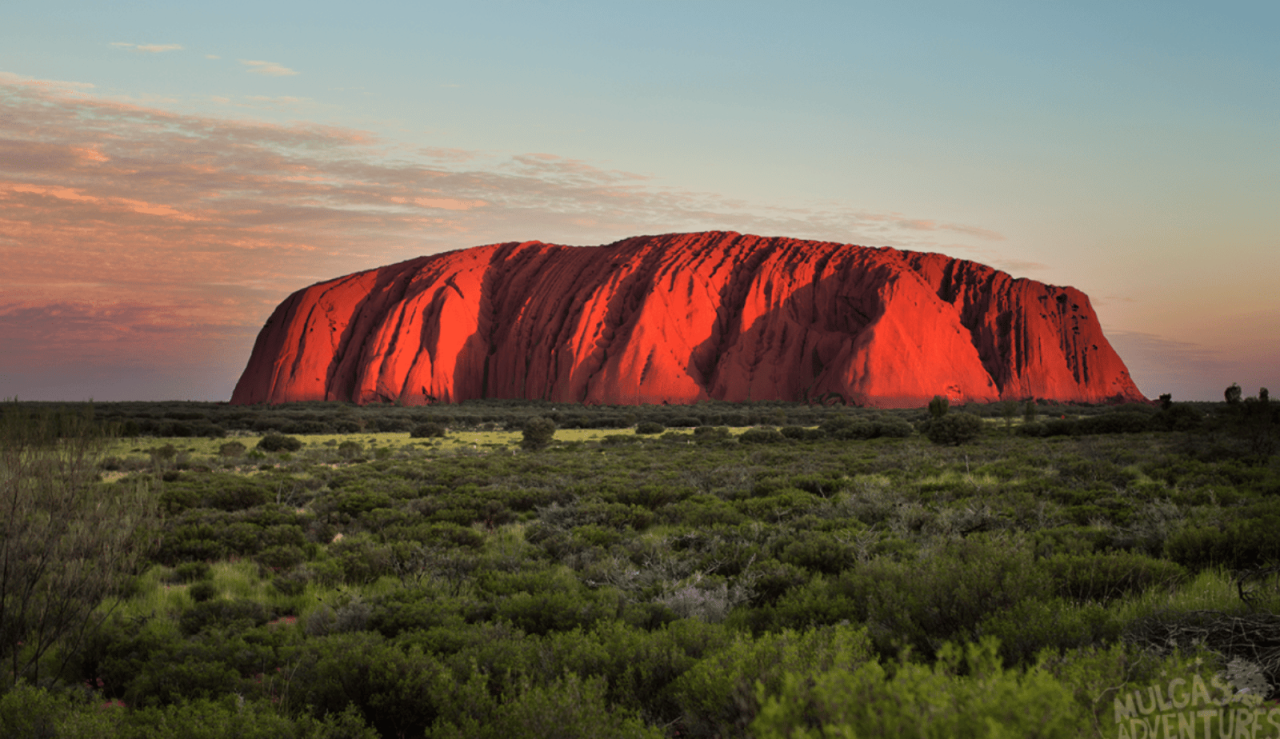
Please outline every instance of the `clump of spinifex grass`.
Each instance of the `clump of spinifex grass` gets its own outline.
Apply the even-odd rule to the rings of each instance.
[[[1232,614],[1247,612],[1248,606],[1240,599],[1237,586],[1231,574],[1219,568],[1212,568],[1201,571],[1192,579],[1180,585],[1166,588],[1151,588],[1131,598],[1116,601],[1111,608],[1121,623],[1131,623],[1139,619],[1160,614],[1200,611],[1214,611]]]

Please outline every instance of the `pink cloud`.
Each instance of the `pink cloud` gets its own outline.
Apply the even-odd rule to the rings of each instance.
[[[126,48],[132,51],[140,53],[162,53],[172,51],[182,50],[184,47],[179,44],[142,44],[142,45],[124,42],[113,42],[111,46]]]
[[[291,76],[299,74],[296,71],[274,62],[255,60],[241,60],[241,63],[247,67],[249,72],[256,74],[268,76]]]
[[[273,307],[290,292],[315,281],[431,252],[501,241],[532,239],[593,245],[632,235],[713,228],[928,249],[932,232],[966,233],[966,227],[842,207],[784,208],[655,186],[647,177],[544,153],[504,157],[447,149],[407,149],[363,131],[311,124],[288,125],[177,114],[160,109],[93,96],[86,85],[26,79],[0,73],[0,245],[6,264],[0,276],[0,337],[7,377],[36,376],[45,368],[127,367],[134,357],[204,376],[207,366],[229,367],[220,384],[192,397],[226,398],[250,350],[253,337]],[[970,229],[978,238],[992,238],[982,229]],[[0,386],[0,396],[19,390]]]

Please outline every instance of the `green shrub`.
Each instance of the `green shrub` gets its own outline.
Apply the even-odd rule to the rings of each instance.
[[[206,562],[200,561],[198,562],[185,562],[176,566],[175,571],[176,578],[181,582],[193,582],[212,579],[212,571],[211,566]]]
[[[800,567],[770,559],[756,564],[752,571],[754,579],[752,590],[754,594],[752,605],[757,607],[773,604],[790,590],[801,586],[808,582],[811,575]]]
[[[517,592],[496,602],[496,616],[529,634],[545,634],[555,631],[565,631],[577,628],[587,628],[596,622],[615,613],[615,604],[611,602],[602,603],[584,593],[578,592],[552,591],[535,593],[527,592]]]
[[[1039,564],[1053,577],[1055,590],[1060,597],[1077,602],[1094,601],[1105,604],[1117,598],[1136,593],[1157,585],[1172,585],[1186,580],[1186,571],[1176,563],[1131,552],[1114,552],[1102,554],[1086,554],[1082,555],[1060,554],[1041,560]]]
[[[193,485],[204,487],[207,492],[202,502],[205,506],[226,511],[234,511],[252,508],[266,503],[269,499],[270,494],[264,485],[256,480],[239,478],[228,480],[195,481]]]
[[[531,451],[539,450],[547,447],[554,439],[556,428],[555,422],[546,418],[536,417],[525,422],[522,428],[522,448]]]
[[[358,715],[347,712],[332,715],[319,722],[305,715],[295,720],[285,715],[268,699],[245,700],[242,696],[222,695],[215,699],[184,700],[170,705],[127,708],[119,701],[78,701],[43,690],[36,690],[22,685],[0,699],[0,735],[14,739],[50,737],[105,737],[161,739],[221,739],[226,736],[241,739],[278,739],[286,737],[373,739],[376,735],[366,728]],[[206,694],[216,694],[216,679],[200,691]]]
[[[5,737],[39,739],[60,737],[62,733],[59,728],[69,712],[75,709],[69,696],[33,686],[20,679],[17,684],[0,694],[0,735]]]
[[[1201,428],[1204,422],[1204,415],[1193,406],[1183,403],[1176,403],[1164,408],[1150,420],[1152,428],[1156,430],[1173,431],[1191,431]]]
[[[295,437],[272,433],[264,436],[255,447],[265,452],[279,452],[284,451],[291,452],[300,450],[304,444]]]
[[[1052,582],[1043,570],[1035,566],[1030,547],[1021,542],[977,535],[941,544],[910,562],[892,562],[880,558],[843,573],[832,582],[831,589],[858,606],[870,629],[869,633],[883,655],[894,655],[902,646],[909,646],[918,654],[929,658],[944,640],[977,638],[979,624],[992,612],[1010,608],[1027,598],[1049,596]]]
[[[201,581],[190,586],[188,590],[188,594],[195,602],[200,603],[212,600],[220,595],[220,590],[212,581]]]
[[[416,424],[410,432],[410,438],[436,438],[446,436],[447,428],[441,424],[432,422]]]
[[[781,548],[777,556],[778,560],[810,571],[836,574],[852,566],[856,560],[853,548],[848,544],[837,539],[831,534],[824,532],[806,532],[793,538]]]
[[[1121,635],[1121,624],[1114,614],[1098,602],[1077,603],[1058,598],[1043,600],[1036,598],[1027,598],[1009,608],[993,612],[981,622],[978,631],[999,640],[1001,654],[1007,664],[1028,667],[1034,665],[1037,657],[1045,648],[1059,652],[1114,643]]]
[[[765,634],[755,639],[741,635],[722,650],[699,661],[672,684],[671,689],[682,710],[684,729],[693,736],[742,736],[759,710],[760,691],[775,693],[781,690],[788,679],[808,679],[827,672],[852,670],[872,659],[872,651],[865,630],[846,626],[830,626],[799,632],[786,630],[776,634]]]
[[[876,432],[875,425],[864,418],[855,418],[844,416],[837,416],[826,421],[819,427],[826,437],[837,440],[866,440],[874,437]]]
[[[745,444],[770,444],[786,442],[787,438],[776,429],[770,428],[752,428],[747,430],[738,436],[738,442]]]
[[[538,685],[524,677],[500,703],[482,689],[483,677],[475,672],[472,681],[460,687],[474,686],[457,703],[466,707],[435,727],[432,736],[441,738],[508,739],[512,737],[555,737],[559,739],[597,739],[601,737],[616,737],[620,739],[661,739],[665,734],[661,729],[647,726],[632,712],[611,708],[605,698],[607,686],[602,678],[582,678],[570,672],[548,685]]]
[[[282,595],[290,597],[302,595],[311,579],[311,573],[304,568],[299,568],[289,572],[281,572],[271,579],[271,586],[274,590]]]
[[[243,455],[247,450],[246,446],[242,443],[237,441],[223,443],[219,448],[219,455],[225,457],[238,457]]]
[[[328,550],[329,557],[341,568],[344,581],[353,584],[360,584],[372,582],[382,576],[393,573],[395,560],[391,545],[377,543],[366,535],[355,535],[346,537],[329,545]]]
[[[273,614],[269,608],[253,601],[243,600],[210,599],[200,602],[182,614],[179,620],[179,628],[185,635],[193,635],[210,628],[225,627],[247,628],[262,625],[272,618]],[[212,583],[198,583],[190,589],[201,588]]]
[[[894,417],[880,418],[875,422],[876,434],[879,437],[890,438],[905,438],[910,436],[914,433],[914,429],[911,424],[904,419]]]
[[[831,669],[815,675],[787,672],[779,688],[757,687],[759,714],[750,727],[751,735],[763,739],[790,739],[798,737],[910,736],[943,739],[954,737],[1032,737],[1072,739],[1093,734],[1090,719],[1074,698],[1072,690],[1041,670],[1007,671],[1001,667],[994,639],[963,648],[948,644],[939,649],[939,661],[932,667],[907,663],[895,666],[891,674],[877,662],[865,662],[853,670]]]
[[[700,425],[696,425],[693,432],[694,440],[699,443],[703,443],[726,442],[732,439],[732,434],[728,428],[723,426],[717,427]],[[677,425],[673,423],[668,425]]]
[[[1047,435],[1047,428],[1045,424],[1040,422],[1025,422],[1017,428],[1017,433],[1024,436],[1035,437],[1042,437]]]
[[[133,682],[125,696],[130,703],[154,706],[160,704],[228,697],[242,687],[242,680],[238,671],[224,661],[204,655],[200,658],[174,659],[160,660],[156,654]]]
[[[1081,434],[1124,433],[1141,433],[1150,429],[1152,421],[1152,413],[1137,411],[1118,411],[1095,416],[1083,417],[1076,422],[1074,432]]]
[[[1280,515],[1262,513],[1222,525],[1208,526],[1193,526],[1181,529],[1171,535],[1165,542],[1165,555],[1175,562],[1195,571],[1214,566],[1223,566],[1233,569],[1247,569],[1280,562],[1280,541],[1275,532],[1280,529]]]
[[[309,706],[316,715],[336,714],[352,704],[382,736],[420,736],[440,714],[443,695],[449,691],[452,677],[438,659],[413,644],[403,648],[387,641],[378,633],[355,631],[328,635],[309,640],[306,650],[301,653],[288,686],[288,697],[294,705]]]
[[[719,524],[736,525],[746,520],[745,516],[729,503],[713,495],[698,494],[664,507],[659,512],[659,516],[668,523],[688,525],[698,527],[709,527]]]
[[[980,417],[969,413],[957,412],[929,420],[924,430],[925,434],[931,442],[941,445],[958,445],[974,440],[982,434],[984,423]]]
[[[803,629],[846,622],[861,621],[865,620],[867,612],[866,596],[860,589],[847,587],[847,584],[819,574],[785,591],[774,603],[757,607],[749,613],[741,615],[755,633],[785,629]]]
[[[461,611],[463,605],[461,601],[440,596],[428,588],[403,588],[375,599],[371,603],[370,628],[391,639],[405,632],[462,627],[465,623]]]
[[[636,429],[636,434],[643,435],[662,434],[666,429],[664,425],[657,422],[647,421],[637,424]]]
[[[148,454],[152,457],[153,461],[166,462],[173,460],[177,456],[178,452],[175,446],[171,443],[167,443],[162,446],[152,448],[148,450]]]
[[[276,545],[262,550],[254,556],[254,561],[265,567],[274,570],[286,570],[306,561],[307,557],[300,547],[293,545]]]
[[[357,517],[364,513],[378,509],[385,509],[391,507],[391,498],[385,492],[379,491],[355,490],[341,492],[327,503],[336,511],[350,517]]]

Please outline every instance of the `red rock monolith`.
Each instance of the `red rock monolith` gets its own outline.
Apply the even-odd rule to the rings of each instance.
[[[810,400],[825,396],[874,407],[920,407],[938,393],[957,403],[1031,398],[1090,403],[1144,400],[1120,358],[1106,340],[1088,298],[1078,290],[1017,278],[978,263],[932,254],[822,242],[711,232],[630,238],[604,247],[570,247],[533,242],[497,244],[428,256],[323,282],[299,291],[280,304],[263,328],[230,401],[241,404],[321,400],[418,404],[485,398],[516,398],[603,404],[685,404],[705,400]]]

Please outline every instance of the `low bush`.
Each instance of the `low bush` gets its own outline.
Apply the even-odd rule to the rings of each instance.
[[[731,433],[727,427],[699,426],[695,426],[693,434],[694,440],[699,443],[729,442],[733,437]]]
[[[803,736],[920,736],[931,737],[996,736],[1074,739],[1093,734],[1090,717],[1076,701],[1070,689],[1049,674],[1036,669],[1007,671],[1001,667],[996,641],[989,640],[963,647],[947,644],[939,650],[939,662],[932,667],[907,663],[894,666],[891,673],[877,662],[867,662],[854,669],[829,669],[816,674],[788,671],[774,690],[763,685],[756,689],[760,712],[750,726],[751,735],[763,739],[786,739]]]
[[[203,603],[214,599],[219,595],[220,589],[213,583],[209,581],[202,581],[191,585],[188,589],[188,595],[197,603]]]
[[[248,627],[259,626],[270,620],[274,614],[268,607],[252,601],[241,600],[211,599],[199,602],[180,616],[178,624],[180,631],[188,636],[213,628],[237,627],[241,629]],[[192,591],[212,583],[200,583],[191,587]]]
[[[304,444],[295,437],[271,433],[264,436],[255,447],[266,452],[279,452],[283,451],[292,452],[300,450]]]
[[[410,432],[410,438],[437,438],[446,436],[447,428],[441,424],[432,422],[428,422],[415,425]]]
[[[246,446],[242,443],[237,441],[222,443],[219,448],[219,455],[223,457],[238,457],[243,455],[247,450]]]
[[[199,562],[186,562],[178,565],[175,569],[175,576],[181,582],[194,582],[211,579],[212,575],[211,566],[206,562],[201,561]]]
[[[892,562],[880,558],[843,573],[831,583],[831,590],[859,607],[861,619],[868,623],[871,637],[883,655],[893,657],[904,645],[925,658],[931,657],[944,640],[977,638],[979,625],[991,612],[1009,609],[1026,598],[1044,598],[1050,594],[1052,583],[1047,574],[1034,564],[1031,548],[1022,542],[976,535],[942,544],[908,562]]]
[[[1261,514],[1219,525],[1185,527],[1172,534],[1165,542],[1165,556],[1191,570],[1198,571],[1215,565],[1234,569],[1245,569],[1280,563],[1280,538],[1275,535],[1280,528],[1280,516]]]
[[[856,669],[874,657],[865,630],[847,626],[829,626],[799,632],[788,630],[775,634],[766,634],[756,639],[740,636],[720,651],[700,661],[672,684],[671,689],[683,712],[681,721],[684,731],[693,736],[739,736],[744,734],[760,710],[760,700],[763,695],[780,692],[788,680],[807,680],[829,671],[847,671]]]
[[[1037,657],[1044,649],[1051,649],[1059,653],[1072,650],[1114,643],[1121,635],[1122,625],[1115,615],[1099,602],[1078,603],[1059,598],[1044,600],[1037,598],[1027,598],[1009,608],[991,613],[981,623],[978,630],[985,635],[999,639],[999,651],[1007,665],[1025,667],[1034,665]]]
[[[770,428],[750,428],[737,437],[740,444],[772,444],[785,442],[789,440],[776,429]]]
[[[611,708],[606,700],[607,684],[602,678],[582,678],[571,672],[549,684],[537,685],[526,677],[517,682],[500,703],[483,688],[484,676],[474,672],[472,680],[459,686],[464,695],[454,700],[466,710],[452,713],[435,727],[432,737],[488,739],[508,739],[512,737],[556,737],[562,739],[596,739],[600,737],[616,737],[620,739],[660,739],[666,735],[661,729],[647,726],[633,712]]]
[[[254,555],[254,561],[271,570],[286,570],[306,561],[307,557],[300,547],[292,545],[278,545],[266,548]]]
[[[957,412],[930,419],[922,424],[922,430],[932,443],[943,445],[959,445],[974,440],[983,433],[984,423],[980,417],[969,413]]]
[[[1075,602],[1095,601],[1104,604],[1121,597],[1158,585],[1171,586],[1186,580],[1186,571],[1176,563],[1131,552],[1110,552],[1112,553],[1079,555],[1059,554],[1040,561],[1041,565],[1053,579],[1057,595]]]

